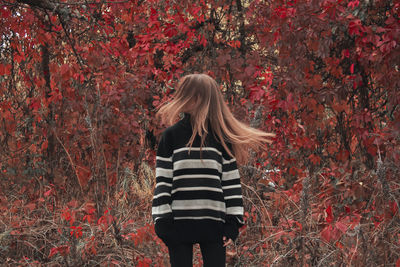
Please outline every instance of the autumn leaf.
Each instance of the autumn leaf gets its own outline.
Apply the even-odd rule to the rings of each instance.
[[[326,215],[326,221],[327,223],[331,223],[333,221],[332,206],[330,205],[325,209]]]

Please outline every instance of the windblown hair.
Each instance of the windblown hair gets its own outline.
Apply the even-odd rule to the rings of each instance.
[[[179,114],[183,112],[189,113],[190,115],[193,132],[189,141],[186,145],[191,147],[197,134],[201,137],[201,148],[204,144],[204,141],[208,133],[208,125],[210,126],[214,135],[220,142],[230,156],[236,158],[239,163],[245,163],[248,159],[248,149],[249,147],[257,151],[261,149],[264,142],[268,143],[272,142],[270,138],[275,136],[275,134],[262,131],[251,127],[239,121],[234,117],[225,101],[221,91],[216,81],[211,77],[205,74],[190,74],[181,78],[177,84],[176,91],[171,102],[165,103],[159,110],[155,116],[161,117],[161,121],[166,124],[171,125],[175,123],[179,118]],[[228,147],[227,142],[232,145],[232,152]]]

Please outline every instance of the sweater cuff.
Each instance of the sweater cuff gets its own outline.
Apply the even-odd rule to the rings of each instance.
[[[235,241],[238,236],[239,232],[239,228],[243,226],[245,224],[240,223],[239,219],[235,216],[230,215],[226,216],[225,222],[223,226],[223,235]]]
[[[236,225],[238,229],[239,228],[240,228],[245,225],[244,224],[243,216],[235,215],[226,215],[225,222]]]
[[[173,218],[169,217],[164,217],[156,220],[154,228],[156,235],[166,243],[170,240],[173,235],[174,229],[174,222]]]

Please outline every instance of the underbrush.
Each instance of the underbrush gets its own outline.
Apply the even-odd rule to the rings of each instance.
[[[227,248],[227,266],[394,266],[399,263],[400,231],[398,204],[400,197],[398,182],[376,177],[380,172],[358,171],[357,177],[335,170],[321,170],[298,177],[291,188],[285,187],[281,174],[277,173],[266,174],[255,168],[244,166],[240,168],[245,208],[246,226],[242,228],[238,239],[235,244]],[[128,169],[122,173],[113,193],[109,197],[101,214],[96,203],[86,197],[78,198],[71,197],[77,192],[66,192],[51,185],[44,185],[40,179],[33,179],[22,185],[6,183],[4,174],[1,189],[0,262],[7,266],[168,266],[168,249],[155,235],[151,217],[151,201],[154,184],[154,174],[151,167],[143,162],[137,174]],[[194,266],[202,266],[199,248],[194,246]],[[387,163],[381,167],[391,169]]]

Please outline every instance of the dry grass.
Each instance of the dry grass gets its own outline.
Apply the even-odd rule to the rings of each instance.
[[[328,183],[322,173],[315,173],[310,177],[302,177],[294,184],[298,186],[296,195],[278,188],[273,192],[268,192],[259,183],[261,176],[255,169],[241,168],[245,209],[248,213],[246,228],[242,230],[236,244],[228,248],[228,266],[393,266],[399,257],[399,242],[400,224],[398,211],[392,217],[386,216],[378,226],[374,225],[374,219],[385,211],[389,212],[394,207],[388,207],[388,203],[395,197],[400,198],[398,182],[387,182],[388,195],[384,193],[381,182],[373,186],[367,181],[377,181],[376,174],[372,172],[361,173],[357,183],[364,182],[364,186],[355,188],[349,177],[340,177],[335,189]],[[127,168],[121,175],[115,191],[107,206],[109,211],[98,221],[99,217],[90,222],[84,217],[95,204],[90,202],[70,201],[64,204],[61,191],[35,200],[29,199],[29,189],[21,192],[21,186],[3,186],[1,198],[2,206],[0,220],[0,262],[5,266],[134,266],[146,259],[152,263],[148,266],[168,266],[167,247],[155,236],[150,215],[151,201],[154,185],[154,173],[151,167],[143,162],[137,175]],[[352,227],[348,227],[333,241],[327,241],[321,237],[321,232],[326,225],[324,212],[320,207],[325,207],[328,202],[334,206],[335,222],[342,220],[341,204],[347,204],[356,210],[357,205],[370,207],[367,213],[360,215],[359,222]],[[82,236],[71,235],[71,226],[67,218],[68,210],[74,221],[72,226],[81,227]],[[354,202],[350,205],[344,197],[351,184],[354,193]],[[199,248],[195,246],[194,266],[202,266]],[[60,251],[49,258],[51,250],[58,247]],[[366,203],[356,201],[361,196],[367,196]],[[106,223],[111,214],[114,219]]]
[[[278,186],[274,192],[267,192],[266,188],[259,183],[261,175],[251,169],[242,168],[245,203],[245,209],[250,213],[247,222],[247,227],[240,236],[231,264],[235,266],[395,266],[396,262],[400,257],[400,219],[397,200],[400,199],[400,188],[398,183],[394,181],[388,183],[386,194],[382,183],[377,183],[379,172],[360,170],[359,177],[351,177],[345,174],[339,178],[335,186],[325,181],[322,172],[316,172],[311,176],[299,177],[294,190],[298,193],[291,195],[291,190],[281,190]],[[324,208],[332,204],[334,217],[331,223],[326,222],[326,212]],[[333,226],[332,239],[328,241],[325,237],[324,230],[329,224]],[[345,205],[351,208],[350,214],[346,212]],[[390,171],[399,171],[396,167],[391,166]],[[382,218],[381,224],[376,221],[378,216]],[[381,174],[380,180],[385,176]]]

